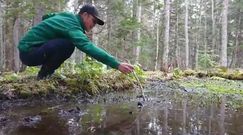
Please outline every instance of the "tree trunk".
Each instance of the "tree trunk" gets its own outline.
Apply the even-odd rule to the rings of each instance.
[[[228,0],[224,0],[223,3],[222,23],[222,35],[221,33],[222,37],[221,50],[220,65],[226,67],[227,67],[227,45],[228,41],[227,30],[227,25],[228,17],[227,19],[228,9]]]
[[[179,8],[178,2],[176,2],[176,29],[175,44],[175,55],[176,59],[175,57],[175,61],[174,65],[175,63],[174,67],[176,67],[180,68],[181,65],[180,60],[180,53],[179,38],[179,12],[178,8]]]
[[[185,65],[186,63],[185,67],[186,69],[189,68],[189,44],[188,29],[188,0],[185,0],[186,11],[185,12],[185,42],[186,56],[186,62]]]
[[[5,50],[4,45],[3,32],[4,34],[3,30],[3,26],[4,20],[3,22],[4,9],[3,7],[4,3],[2,2],[0,2],[0,72],[4,69],[4,65],[5,55],[4,50]]]
[[[133,31],[132,34],[132,44],[134,45],[133,50],[133,55],[135,56],[133,60],[135,64],[136,60],[136,52],[137,46],[136,48],[137,39],[138,35],[137,37],[137,31]],[[133,7],[132,14],[133,18],[137,18],[137,17],[138,13],[137,15],[138,11],[137,12],[138,8],[138,0],[133,0]]]
[[[159,21],[160,23],[159,18],[156,25],[156,51],[155,64],[155,71],[158,70],[158,64],[159,50]]]
[[[202,11],[202,3],[201,5],[202,1],[203,0],[198,0],[200,1],[199,14],[200,14],[199,17],[199,22],[197,28],[197,34],[196,49],[196,54],[195,55],[196,59],[195,57],[196,61],[196,69],[200,68],[199,67],[199,53],[200,41],[199,36],[200,38],[201,25]]]
[[[232,52],[232,60],[230,66],[230,67],[235,68],[239,68],[240,66],[240,58],[239,60],[240,56],[239,57],[240,49],[240,45],[239,47],[240,42],[241,28],[241,12],[239,9],[238,14],[238,22],[235,34],[236,34],[235,39],[235,45],[234,49],[235,48]]]
[[[139,23],[141,22],[141,16],[142,8],[140,0],[133,0],[133,18],[136,18]],[[141,35],[141,30],[139,27],[137,30],[132,33],[133,43],[135,45],[140,41]],[[137,46],[133,48],[133,53],[135,56],[135,58],[134,63],[137,64],[139,63],[139,58],[140,54],[141,46]]]
[[[179,38],[179,14],[178,7],[179,9],[178,2],[176,2],[176,37],[175,35],[176,49],[175,47],[176,51],[176,67],[180,68],[181,66],[181,60],[180,53]]]
[[[4,37],[5,42],[4,47],[5,45],[5,55],[6,53],[5,62],[6,66],[4,70],[6,71],[10,71],[14,70],[14,49],[15,45],[14,47],[13,36],[13,28],[15,20],[12,16],[11,18],[6,18],[5,21],[4,26],[5,24],[4,30],[5,28],[4,32],[5,31],[4,35],[7,35]]]
[[[215,55],[216,45],[216,37],[215,33],[216,35],[215,28],[215,23],[214,8],[214,0],[211,0],[212,8],[211,12],[212,16],[212,45],[213,53],[212,51],[213,57]]]
[[[14,52],[13,54],[14,62],[14,68],[13,66],[14,71],[20,71],[21,63],[19,56],[19,52],[17,48],[19,42],[22,34],[23,34],[20,29],[21,29],[20,24],[20,19],[18,16],[14,23],[13,32],[13,38],[12,36],[13,40],[13,43],[14,47],[12,48]]]
[[[42,17],[44,14],[44,9],[43,5],[39,2],[35,2],[37,1],[33,2],[35,10],[35,14],[36,14],[33,19],[33,26],[34,26],[41,22],[42,21]]]
[[[137,17],[138,23],[141,23],[141,15],[142,9],[141,2],[139,1],[138,5],[137,9],[138,7],[137,12]],[[140,55],[141,47],[139,44],[136,48],[135,63],[135,64],[139,64],[139,59]],[[137,42],[139,42],[141,38],[141,30],[142,29],[138,28],[137,33]]]
[[[98,33],[97,27],[94,27],[92,30],[92,42],[97,45],[99,45],[99,39],[97,35],[94,34],[97,33]],[[93,5],[95,5],[95,1],[93,0],[91,0]]]
[[[170,32],[169,34],[170,26],[170,0],[165,0],[165,11],[164,9],[165,13],[165,28],[164,43],[164,49],[162,61],[162,71],[167,72],[168,72],[168,61],[169,57],[168,59],[169,55],[168,57],[169,53],[169,36]]]
[[[205,20],[204,25],[204,57],[206,58],[208,54],[208,50],[207,47],[208,49],[207,36],[207,15],[205,15],[205,18],[204,22]],[[205,61],[204,66],[206,68],[207,68],[207,64],[205,59],[204,63]]]
[[[107,47],[104,48],[108,49],[108,47],[110,47],[112,43],[112,14],[111,10],[112,12],[111,5],[111,0],[108,0],[107,5],[108,6],[107,13],[107,24],[106,22],[107,26],[107,33],[108,31],[107,37],[108,41],[107,42]]]

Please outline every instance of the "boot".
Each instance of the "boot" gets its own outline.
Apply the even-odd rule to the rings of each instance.
[[[41,80],[49,78],[54,72],[55,71],[51,70],[44,66],[43,65],[38,73],[37,78],[37,80]]]

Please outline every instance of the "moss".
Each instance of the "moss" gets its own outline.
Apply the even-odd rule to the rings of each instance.
[[[192,88],[196,90],[199,89],[204,89],[208,91],[209,92],[215,93],[228,94],[239,94],[243,95],[243,83],[241,81],[237,81],[229,80],[223,78],[217,77],[212,77],[214,78],[198,79],[191,80],[183,79],[182,81],[178,81],[181,86],[188,88]]]
[[[196,73],[196,71],[189,69],[187,71],[186,69],[183,73],[184,75],[182,76],[194,76]]]
[[[199,78],[203,78],[216,76],[219,77],[231,80],[243,80],[243,70],[237,69],[230,69],[222,67],[218,68],[215,68],[209,69],[206,71],[201,71],[203,70],[197,71],[195,71],[190,69],[183,71],[179,69],[175,69],[173,72],[173,78],[176,79],[177,79],[189,76],[195,76]]]
[[[9,73],[2,77],[3,79],[0,80],[0,98],[3,99],[23,98],[36,97],[36,96],[40,97],[46,96],[52,94],[58,94],[64,97],[70,97],[79,93],[86,92],[92,95],[100,94],[100,93],[109,91],[130,89],[133,88],[136,81],[135,79],[128,75],[125,75],[119,72],[112,70],[107,71],[102,74],[86,73],[85,75],[85,71],[75,74],[58,74],[53,76],[49,79],[37,81],[35,76],[31,76],[13,73],[13,76]],[[37,70],[32,69],[27,72],[34,72]]]
[[[207,77],[207,72],[205,71],[198,71],[196,75],[198,78],[202,78]]]
[[[20,98],[24,98],[23,99],[31,97],[33,95],[31,91],[29,90],[20,90],[22,91],[18,91],[20,92],[18,93]]]

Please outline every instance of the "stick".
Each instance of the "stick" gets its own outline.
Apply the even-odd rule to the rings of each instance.
[[[139,84],[141,92],[141,95],[144,99],[144,92],[142,91],[144,91],[140,81],[135,72],[134,70],[133,73],[136,79]]]

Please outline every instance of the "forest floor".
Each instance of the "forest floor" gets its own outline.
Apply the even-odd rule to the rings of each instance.
[[[139,85],[137,79],[132,75],[125,75],[113,70],[97,75],[98,74],[90,74],[86,75],[80,74],[75,74],[55,75],[48,79],[42,80],[37,80],[36,76],[26,75],[26,73],[6,73],[0,76],[0,100],[4,101],[5,100],[27,99],[44,98],[48,99],[53,98],[62,98],[69,99],[78,97],[91,97],[95,95],[99,95],[112,92],[119,91],[125,91],[130,90],[139,89]],[[217,69],[218,70],[202,71],[185,70],[187,71],[174,70],[173,73],[168,73],[147,71],[148,72],[138,74],[138,76],[143,85],[150,84],[148,83],[155,82],[159,84],[161,82],[165,82],[173,89],[179,89],[186,92],[199,92],[203,93],[206,92],[222,94],[234,94],[243,95],[243,72],[239,70]]]

